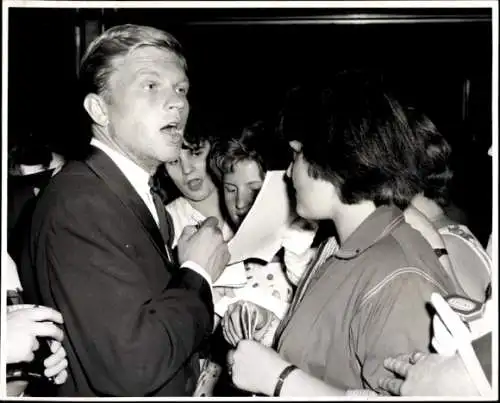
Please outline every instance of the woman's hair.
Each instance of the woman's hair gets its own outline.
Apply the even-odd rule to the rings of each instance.
[[[449,161],[452,149],[450,145],[431,120],[424,114],[411,107],[407,107],[407,112],[408,120],[420,143],[421,156],[417,167],[423,186],[422,190],[424,195],[429,198],[444,206],[449,203],[449,184],[453,177],[453,173],[449,165]]]
[[[214,144],[217,134],[212,126],[205,122],[197,119],[192,113],[187,120],[182,148],[194,151],[198,150],[207,143],[211,146]],[[152,178],[152,187],[160,196],[164,204],[167,204],[174,200],[182,195],[180,191],[170,177],[166,169],[165,164],[161,164]],[[207,156],[207,171],[211,178],[215,180],[215,177],[209,166],[209,161]]]
[[[416,173],[418,153],[409,146],[416,142],[415,135],[409,124],[402,105],[386,90],[381,77],[371,76],[359,71],[337,73],[329,86],[314,93],[314,102],[317,108],[307,108],[309,116],[301,116],[308,124],[301,127],[302,132],[294,132],[293,137],[302,142],[304,158],[310,163],[309,174],[313,177],[328,180],[339,190],[340,198],[344,203],[352,204],[365,200],[371,200],[377,205],[395,204],[402,209],[406,208],[421,187],[420,178]],[[280,123],[284,131],[291,126],[287,120],[297,120],[297,116],[292,116],[285,109]],[[307,97],[302,97],[301,101],[295,105],[295,110],[300,110],[300,103],[308,102]],[[293,140],[289,134],[284,133],[286,140]]]
[[[293,88],[287,91],[281,110],[279,111],[277,123],[277,131],[287,142],[295,140],[304,143],[304,136],[309,136],[315,123],[315,117],[321,107],[321,92],[323,88],[308,84],[310,85],[301,85]]]
[[[263,121],[258,121],[243,128],[239,136],[219,139],[213,146],[209,157],[211,168],[220,180],[224,174],[234,172],[234,168],[237,163],[241,161],[248,160],[255,161],[259,167],[263,176],[269,170],[281,170],[286,169],[291,160],[291,152],[287,143]]]

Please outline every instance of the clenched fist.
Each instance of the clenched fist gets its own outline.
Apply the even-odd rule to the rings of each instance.
[[[208,217],[201,225],[198,229],[194,226],[186,226],[183,231],[178,242],[178,249],[179,261],[182,264],[188,261],[193,261],[205,269],[211,277],[212,281],[216,281],[230,260],[230,255],[228,250],[227,243],[223,241],[222,233],[218,226],[218,220],[214,217]]]

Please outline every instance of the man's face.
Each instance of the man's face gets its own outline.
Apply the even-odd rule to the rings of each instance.
[[[204,200],[214,192],[216,188],[207,170],[207,157],[210,150],[210,144],[206,140],[199,148],[195,149],[184,147],[181,149],[179,158],[172,161],[167,162],[165,166],[169,176],[182,194],[187,199],[195,202]]]
[[[106,99],[108,119],[107,132],[112,142],[129,158],[147,170],[154,170],[160,163],[174,160],[178,158],[183,137],[183,133],[189,111],[189,104],[187,98],[189,83],[182,61],[175,53],[149,46],[136,49],[125,56],[114,60],[115,70],[111,73],[109,81],[109,99]]]

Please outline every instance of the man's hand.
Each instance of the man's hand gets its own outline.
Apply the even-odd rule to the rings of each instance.
[[[201,225],[198,230],[195,226],[186,226],[181,235],[178,242],[178,254],[181,265],[187,261],[192,261],[204,268],[211,277],[212,281],[216,281],[230,260],[230,255],[228,250],[227,243],[223,241],[222,233],[218,226],[218,220],[214,217],[208,217]]]
[[[46,337],[57,341],[61,343],[64,337],[63,331],[54,323],[63,324],[62,314],[48,307],[43,306],[23,305],[8,306],[7,315],[7,363],[31,362],[34,358],[34,353],[39,347],[39,343],[36,337]]]
[[[380,380],[379,386],[394,395],[409,396],[480,396],[479,392],[475,386],[466,369],[461,359],[458,355],[448,356],[443,356],[436,354],[418,352],[411,354],[406,354],[395,357],[387,358],[384,362],[385,368],[395,373],[398,377],[390,377]]]

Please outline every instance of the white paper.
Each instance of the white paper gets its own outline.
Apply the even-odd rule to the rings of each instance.
[[[243,262],[239,262],[234,264],[226,266],[224,270],[217,280],[214,282],[213,287],[241,287],[245,285],[247,280],[245,267]]]
[[[258,258],[268,262],[273,258],[282,246],[282,241],[283,231],[288,228],[293,218],[290,212],[290,200],[288,195],[284,178],[285,171],[267,171],[263,185],[252,207],[240,226],[237,232],[228,244],[229,251],[231,255],[230,264],[243,261],[249,258]]]

